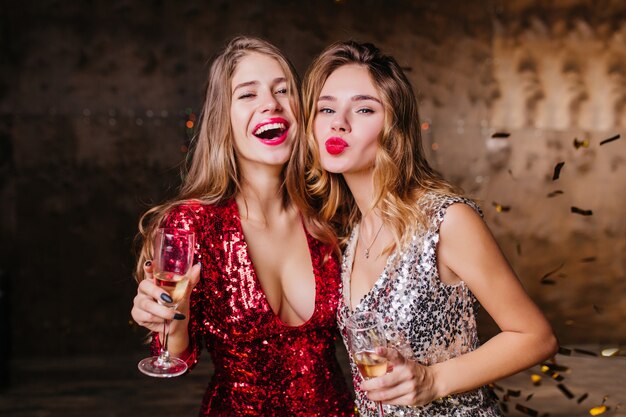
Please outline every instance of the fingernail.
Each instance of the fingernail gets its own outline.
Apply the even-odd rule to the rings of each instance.
[[[144,263],[145,268],[146,267],[150,267],[152,265],[152,261],[148,260]]]
[[[186,316],[180,313],[175,313],[175,316],[174,314],[173,319],[178,320],[183,320],[187,317]]]
[[[173,299],[166,293],[162,293],[160,296],[160,297],[164,302],[168,303],[172,303],[173,301]]]

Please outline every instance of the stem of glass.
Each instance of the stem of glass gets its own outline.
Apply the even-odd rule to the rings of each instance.
[[[168,325],[170,320],[164,320],[163,335],[163,341],[158,360],[157,361],[159,366],[166,368],[170,365],[170,355],[168,349],[169,329]]]

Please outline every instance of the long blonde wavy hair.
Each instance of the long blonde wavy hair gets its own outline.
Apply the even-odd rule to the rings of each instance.
[[[427,216],[419,202],[426,192],[432,191],[443,195],[458,195],[461,191],[446,181],[429,166],[422,149],[422,142],[417,103],[410,83],[394,58],[383,54],[372,44],[346,41],[332,44],[317,57],[307,71],[303,84],[303,101],[306,143],[297,144],[294,153],[299,159],[297,166],[298,172],[288,172],[288,181],[291,175],[306,192],[298,194],[300,198],[307,199],[301,205],[312,208],[306,215],[316,218],[321,227],[332,228],[336,231],[340,247],[345,244],[353,227],[361,220],[361,213],[342,175],[328,172],[321,167],[318,148],[313,131],[319,95],[328,77],[337,69],[345,65],[354,64],[366,67],[381,97],[385,111],[384,126],[379,138],[373,173],[374,197],[372,208],[378,210],[383,220],[391,229],[395,241],[386,251],[404,246],[410,237],[408,231],[415,230],[416,226],[426,226]]]
[[[299,80],[296,72],[292,65],[277,47],[262,39],[243,36],[235,38],[228,42],[222,52],[215,57],[210,67],[199,127],[191,142],[190,148],[183,171],[183,180],[177,197],[169,201],[148,210],[140,217],[138,239],[142,243],[138,254],[135,277],[138,281],[143,279],[143,266],[146,260],[152,259],[152,243],[157,228],[172,208],[189,200],[195,200],[208,204],[217,204],[234,197],[241,192],[241,180],[238,166],[230,115],[232,78],[239,62],[246,56],[252,53],[263,54],[275,59],[281,66],[287,79],[290,103],[296,122],[290,126],[291,133],[298,139],[301,135],[302,113],[299,92]],[[282,186],[283,203],[286,207],[291,201],[286,187]],[[286,168],[284,167],[281,174],[284,180]]]

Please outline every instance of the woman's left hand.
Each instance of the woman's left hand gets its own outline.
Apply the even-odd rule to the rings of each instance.
[[[387,404],[408,406],[425,405],[438,398],[435,391],[434,376],[430,368],[405,358],[396,350],[392,348],[379,348],[376,352],[388,359],[388,371],[386,375],[363,381],[360,386],[370,400],[377,401]]]

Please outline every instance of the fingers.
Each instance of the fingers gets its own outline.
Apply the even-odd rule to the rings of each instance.
[[[143,268],[145,276],[145,279],[152,279],[153,267],[152,262],[151,260],[147,260],[144,264]]]
[[[431,401],[434,399],[432,390],[426,378],[427,368],[415,362],[404,359],[401,355],[392,349],[388,349],[388,351],[383,353],[393,364],[393,370],[386,375],[368,380],[364,380],[361,384],[360,388],[365,392],[370,400],[382,402],[387,404],[402,405],[422,405]]]
[[[405,364],[407,361],[396,349],[392,348],[387,348],[381,347],[376,350],[379,355],[386,357],[389,363],[392,367],[394,366],[401,365]]]
[[[200,279],[201,265],[200,263],[196,263],[198,264],[193,265],[189,273],[189,284],[188,286],[190,290],[193,289]]]

